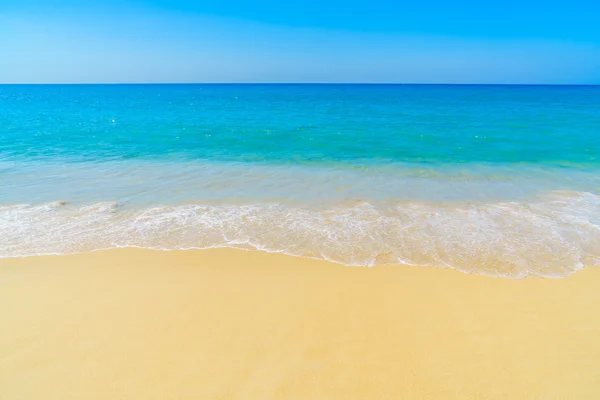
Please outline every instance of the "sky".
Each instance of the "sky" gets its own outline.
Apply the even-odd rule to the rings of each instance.
[[[368,1],[316,0],[291,1],[257,0],[117,0],[0,0],[0,83],[103,83],[232,82],[491,83],[508,84],[600,84],[600,1],[596,0],[372,0]]]

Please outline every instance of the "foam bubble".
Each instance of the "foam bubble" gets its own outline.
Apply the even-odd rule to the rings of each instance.
[[[429,202],[411,201],[376,203],[364,201],[354,201],[321,208],[275,203],[241,204],[200,204],[164,205],[139,210],[128,208],[116,202],[107,202],[78,206],[62,202],[40,205],[16,205],[0,207],[0,257],[18,257],[46,254],[65,254],[119,247],[139,247],[165,250],[222,247],[241,247],[330,260],[348,265],[366,266],[404,264],[454,268],[466,272],[513,278],[532,277],[564,277],[587,265],[600,263],[600,196],[584,192],[552,192],[538,199],[516,202]]]
[[[80,208],[80,212],[87,213],[113,213],[117,212],[122,205],[117,202],[112,201],[108,202],[102,202],[86,206]]]

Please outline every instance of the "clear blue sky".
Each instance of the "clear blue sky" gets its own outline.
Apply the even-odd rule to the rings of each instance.
[[[393,82],[416,83],[559,83],[600,84],[600,0],[426,0],[418,1],[390,0],[352,1],[330,0],[279,1],[267,0],[147,0],[95,1],[77,0],[0,0],[0,83],[24,82]]]

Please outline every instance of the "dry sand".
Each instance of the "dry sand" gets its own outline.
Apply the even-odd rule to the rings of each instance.
[[[79,255],[0,260],[0,399],[384,399],[600,399],[600,268],[588,268],[569,278],[552,280],[506,280],[463,274],[455,271],[412,267],[356,268],[274,254],[228,250],[169,252],[123,249]]]

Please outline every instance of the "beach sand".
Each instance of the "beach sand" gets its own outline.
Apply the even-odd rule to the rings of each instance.
[[[27,399],[491,399],[600,399],[600,268],[588,268],[568,278],[510,280],[463,274],[458,271],[406,266],[367,268],[351,267],[281,255],[226,249],[164,252],[136,249],[119,249],[79,255],[0,260],[0,399]]]

